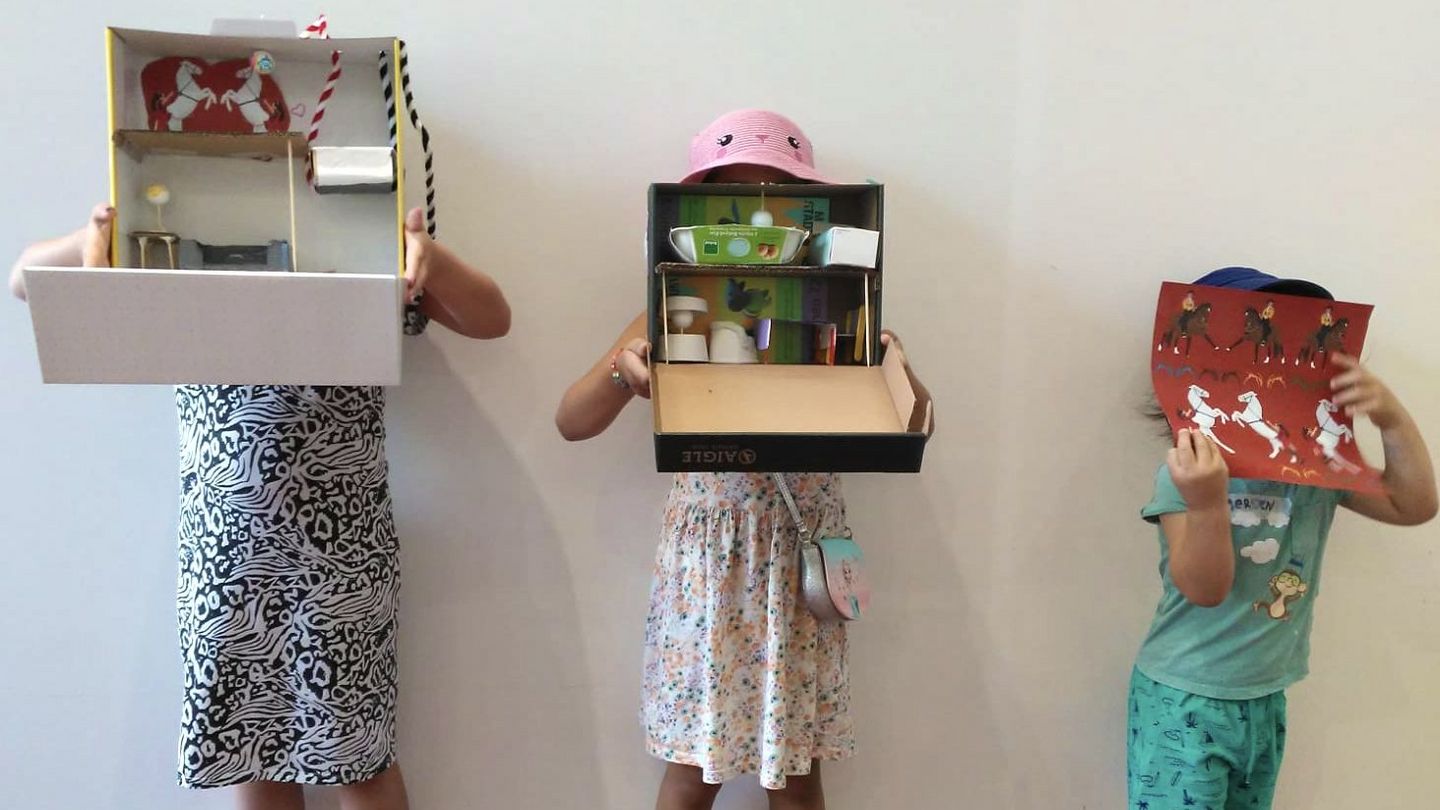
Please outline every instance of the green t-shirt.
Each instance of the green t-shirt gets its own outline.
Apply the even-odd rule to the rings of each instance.
[[[1236,557],[1234,584],[1226,600],[1216,607],[1203,607],[1188,601],[1170,578],[1168,545],[1162,528],[1158,532],[1163,593],[1150,629],[1137,657],[1137,669],[1154,681],[1195,694],[1218,699],[1251,699],[1280,691],[1307,675],[1313,604],[1319,593],[1323,553],[1336,508],[1345,492],[1269,481],[1231,478],[1229,488],[1232,540]],[[1164,464],[1157,473],[1154,497],[1140,512],[1145,519],[1157,523],[1159,516],[1188,509]]]

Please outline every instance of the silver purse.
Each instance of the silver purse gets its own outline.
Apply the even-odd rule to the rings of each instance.
[[[863,556],[847,528],[843,537],[827,538],[815,541],[796,504],[783,475],[774,472],[773,478],[797,528],[799,539],[798,561],[801,598],[818,621],[833,623],[858,620],[868,607],[870,592],[863,573]]]

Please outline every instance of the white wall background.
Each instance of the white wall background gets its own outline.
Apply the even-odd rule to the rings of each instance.
[[[389,451],[405,553],[401,752],[416,807],[649,807],[661,768],[643,754],[635,714],[648,575],[667,479],[651,470],[647,412],[636,406],[598,441],[565,446],[549,422],[557,396],[643,302],[638,247],[646,182],[680,174],[690,134],[719,112],[742,104],[781,108],[806,126],[829,173],[888,183],[888,313],[940,404],[940,428],[920,477],[852,476],[847,483],[855,528],[874,563],[878,612],[853,633],[854,692],[863,753],[825,772],[832,807],[1116,808],[1124,804],[1124,692],[1131,659],[1158,595],[1154,536],[1135,516],[1162,448],[1136,413],[1148,387],[1143,356],[1157,283],[1237,262],[1317,278],[1344,296],[1377,304],[1369,355],[1440,444],[1440,351],[1433,340],[1440,289],[1440,7],[1431,2],[1028,2],[550,3],[332,3],[325,6],[337,35],[403,34],[410,42],[416,91],[439,152],[442,238],[498,276],[518,312],[512,337],[484,345],[437,333],[409,344],[405,385],[391,396]],[[173,612],[176,429],[168,389],[41,386],[24,306],[0,306],[0,486],[8,505],[0,525],[0,766],[8,806],[28,808],[225,808],[224,793],[191,794],[172,786],[179,679]],[[1347,517],[1337,524],[1315,636],[1314,675],[1291,692],[1292,732],[1279,805],[1312,808],[1415,808],[1434,804],[1440,658],[1440,528],[1384,530]],[[310,14],[280,3],[53,2],[4,6],[0,135],[8,154],[0,255],[13,256],[27,240],[72,228],[105,192],[102,24],[203,31],[212,16]],[[753,781],[724,791],[726,809],[763,805]]]

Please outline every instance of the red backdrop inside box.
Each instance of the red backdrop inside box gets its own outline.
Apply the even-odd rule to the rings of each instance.
[[[278,84],[272,75],[260,73],[248,59],[234,59],[211,63],[196,57],[171,56],[152,61],[141,70],[140,78],[149,129],[183,132],[263,133],[289,131],[290,113]]]

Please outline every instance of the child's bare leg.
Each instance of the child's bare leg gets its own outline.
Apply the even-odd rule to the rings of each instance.
[[[720,785],[704,783],[701,769],[695,767],[668,762],[661,784],[655,810],[710,810],[720,789]]]
[[[301,786],[297,784],[261,781],[238,785],[235,789],[238,810],[304,810],[305,803]]]
[[[339,787],[340,803],[342,810],[408,810],[408,800],[401,771],[398,764],[394,764],[377,776],[363,782]]]
[[[813,761],[810,774],[805,776],[787,776],[785,789],[766,791],[770,810],[824,810],[825,805],[824,800],[819,761]]]

